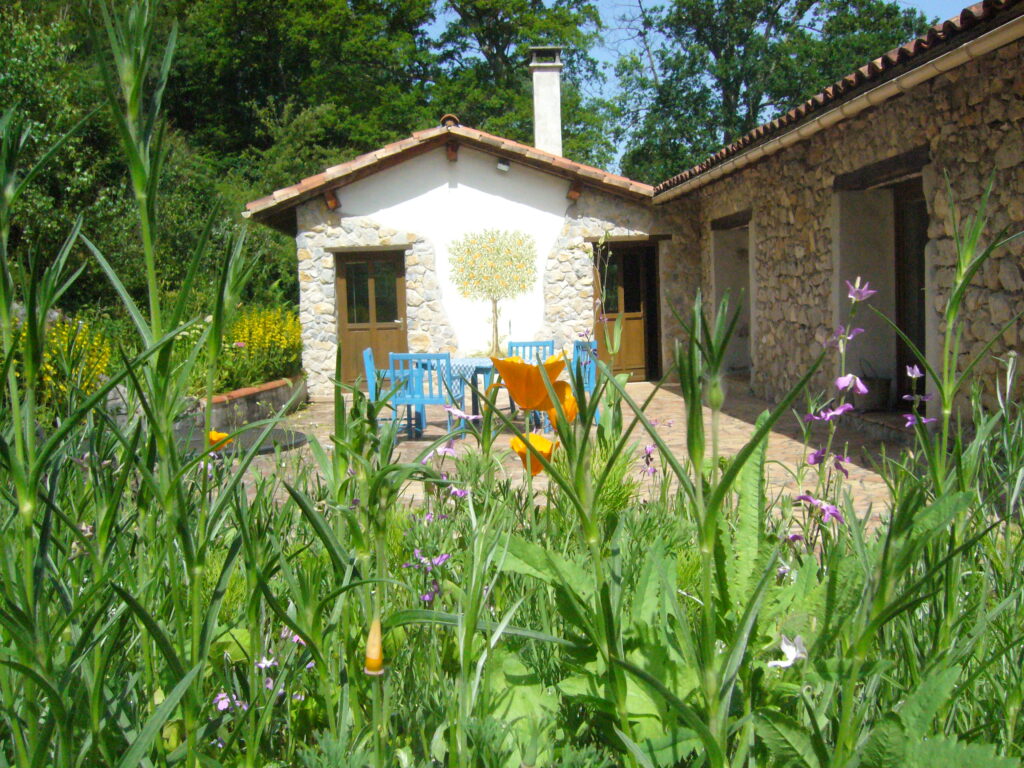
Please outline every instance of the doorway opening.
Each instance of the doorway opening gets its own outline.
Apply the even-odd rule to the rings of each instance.
[[[406,306],[404,252],[381,252],[336,253],[336,287],[338,340],[342,347],[342,379],[350,383],[364,375],[362,353],[365,348],[372,347],[378,368],[385,365],[391,352],[408,352],[406,325]]]
[[[611,364],[614,373],[629,373],[632,380],[651,380],[661,376],[658,266],[656,242],[620,242],[607,244],[599,250],[595,245],[595,289],[601,300],[594,326],[600,360]],[[612,362],[608,349],[606,336],[611,336],[620,320],[622,329],[618,352]]]
[[[843,323],[849,306],[846,283],[858,276],[879,292],[870,298],[870,306],[892,319],[918,350],[927,355],[925,259],[929,219],[920,172],[865,189],[837,191],[838,249],[836,293],[838,311],[837,324]],[[862,308],[853,324],[864,329],[864,335],[850,345],[847,367],[863,379],[871,391],[862,402],[862,410],[907,411],[910,403],[902,398],[912,391],[912,381],[907,375],[907,366],[920,363],[909,347],[886,321],[867,308]]]
[[[739,314],[730,343],[724,356],[723,365],[727,375],[749,379],[752,366],[752,298],[751,294],[753,261],[751,257],[752,247],[750,221],[751,214],[748,212],[713,221],[711,235],[712,277],[712,296],[715,312],[723,299],[728,296],[728,310],[730,315],[738,309]]]

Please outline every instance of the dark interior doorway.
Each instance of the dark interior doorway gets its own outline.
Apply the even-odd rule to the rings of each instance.
[[[917,177],[893,185],[895,251],[894,255],[895,285],[895,322],[918,350],[924,351],[926,340],[925,315],[925,250],[928,240],[928,214],[921,177]],[[897,337],[896,359],[897,409],[905,406],[902,396],[912,391],[910,378],[906,374],[907,365],[920,364],[909,345]]]

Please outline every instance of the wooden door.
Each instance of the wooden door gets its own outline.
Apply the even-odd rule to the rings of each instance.
[[[630,373],[633,380],[644,380],[647,376],[647,278],[647,260],[651,249],[647,246],[613,246],[611,250],[597,259],[596,282],[602,302],[595,325],[595,336],[598,342],[598,355],[605,363],[611,362],[605,337],[612,338],[617,320],[622,318],[622,330],[619,348],[612,370],[617,373]]]
[[[379,253],[336,254],[336,288],[338,319],[338,338],[342,348],[342,378],[349,383],[364,375],[362,352],[367,347],[372,347],[377,368],[387,367],[389,352],[407,352],[405,276],[404,271],[404,253]]]

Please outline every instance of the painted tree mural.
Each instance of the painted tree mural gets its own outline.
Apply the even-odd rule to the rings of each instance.
[[[492,355],[499,355],[498,332],[498,301],[526,293],[533,285],[536,279],[536,246],[532,236],[518,231],[485,230],[475,233],[470,233],[450,245],[449,250],[451,258],[452,280],[462,296],[470,299],[491,301],[492,309]]]

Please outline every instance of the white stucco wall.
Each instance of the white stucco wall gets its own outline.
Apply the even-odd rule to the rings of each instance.
[[[489,350],[491,321],[489,302],[468,300],[459,295],[451,280],[449,245],[467,233],[488,229],[520,230],[534,237],[537,248],[536,281],[528,294],[501,302],[499,332],[502,339],[538,339],[544,320],[543,267],[563,228],[569,201],[566,197],[569,181],[513,163],[507,172],[498,171],[496,157],[463,147],[456,162],[450,162],[442,147],[337,190],[342,217],[366,217],[379,226],[410,233],[433,244],[436,270],[442,301],[456,337],[460,356]]]

